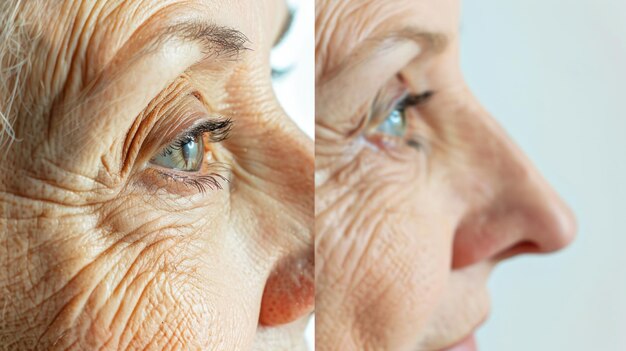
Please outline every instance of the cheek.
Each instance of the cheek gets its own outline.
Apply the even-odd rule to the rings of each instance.
[[[98,224],[99,229],[80,227],[64,228],[78,240],[64,243],[54,249],[57,253],[71,259],[58,258],[61,262],[57,267],[66,272],[73,272],[67,284],[47,301],[51,316],[55,316],[43,340],[55,341],[59,347],[77,343],[87,349],[105,346],[117,349],[162,349],[182,347],[209,349],[244,349],[252,343],[258,320],[258,307],[263,288],[262,274],[244,269],[255,265],[241,247],[240,237],[231,226],[227,215],[209,206],[198,206],[174,212],[164,210],[183,207],[169,205],[162,199],[148,202],[143,198],[127,195],[120,203],[107,206],[106,222]],[[84,249],[76,250],[75,243],[79,241]]]
[[[450,217],[442,215],[434,187],[426,178],[419,177],[414,165],[385,163],[376,166],[358,181],[348,186],[327,184],[316,196],[325,197],[324,192],[336,191],[340,188],[352,189],[318,214],[316,225],[318,245],[318,256],[323,258],[323,272],[318,272],[318,277],[325,277],[326,284],[351,287],[346,291],[327,290],[326,294],[338,296],[326,298],[348,301],[352,306],[354,323],[388,349],[402,349],[416,342],[418,332],[428,319],[446,282],[449,269],[449,245],[453,223]],[[386,328],[375,328],[383,322]],[[318,304],[318,310],[325,309]]]

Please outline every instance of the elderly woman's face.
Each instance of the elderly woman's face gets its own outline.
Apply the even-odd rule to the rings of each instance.
[[[32,64],[22,86],[23,103],[14,122],[17,138],[2,160],[0,239],[0,302],[3,318],[0,322],[0,344],[11,349],[179,349],[228,350],[257,349],[293,350],[302,347],[302,331],[313,302],[313,144],[295,126],[279,107],[271,88],[269,52],[279,36],[287,15],[285,3],[279,0],[179,1],[68,1],[24,4],[18,11],[24,23],[23,46],[34,46],[27,59]]]
[[[489,302],[485,286],[489,273],[498,262],[523,252],[548,252],[564,247],[572,238],[574,225],[571,213],[473,96],[464,82],[459,69],[458,40],[459,4],[457,0],[335,1],[318,0],[317,4],[316,37],[316,100],[316,207],[317,345],[323,349],[420,350],[440,350],[456,344],[459,350],[472,349],[472,331],[487,317]]]

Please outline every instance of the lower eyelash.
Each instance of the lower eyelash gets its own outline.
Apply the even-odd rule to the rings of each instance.
[[[204,194],[210,190],[219,190],[223,189],[223,184],[230,182],[229,178],[217,172],[203,175],[181,175],[158,170],[158,174],[169,181],[175,181],[183,184],[186,186],[196,188],[198,192]],[[222,170],[226,171],[229,169],[225,166],[222,166]],[[213,167],[216,164],[212,164]]]

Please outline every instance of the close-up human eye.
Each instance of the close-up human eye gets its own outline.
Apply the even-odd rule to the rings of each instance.
[[[228,163],[220,161],[220,156],[216,154],[216,144],[220,143],[229,137],[233,123],[231,119],[225,118],[218,118],[197,123],[190,129],[183,132],[158,152],[150,159],[149,164],[156,168],[157,173],[168,182],[164,186],[181,184],[204,194],[209,190],[218,190],[224,188],[224,183],[230,181],[230,167]]]
[[[202,122],[190,130],[184,132],[180,135],[172,142],[158,152],[150,161],[151,164],[174,170],[186,172],[195,172],[201,169],[203,163],[211,151],[206,148],[210,143],[217,143],[225,140],[228,136],[232,126],[232,120],[223,118],[215,120]]]
[[[412,93],[403,81],[399,77],[394,77],[379,91],[369,111],[369,116],[366,123],[365,133],[368,138],[380,146],[393,147],[404,145],[419,149],[423,146],[424,138],[421,134],[419,125],[423,123],[419,109],[424,105],[428,103],[433,94],[432,90],[425,90],[419,93]]]
[[[420,94],[407,94],[394,104],[391,110],[385,116],[381,123],[376,128],[376,132],[396,137],[403,138],[407,133],[408,123],[407,118],[407,110],[413,107],[419,106],[427,102],[433,93],[431,91],[427,91]]]
[[[142,184],[152,189],[162,189],[167,193],[192,196],[197,193],[206,194],[208,190],[221,190],[233,178],[231,170],[232,156],[227,147],[223,144],[232,134],[234,123],[229,111],[216,111],[207,97],[201,94],[187,78],[181,77],[154,100],[145,111],[146,121],[138,127],[139,131],[147,131],[145,138],[136,138],[136,144],[141,144],[139,154],[139,177],[143,180]]]
[[[168,168],[184,171],[197,171],[204,159],[204,145],[202,135],[192,135],[190,136],[185,136],[182,138],[169,145],[156,155],[151,161],[151,163]]]

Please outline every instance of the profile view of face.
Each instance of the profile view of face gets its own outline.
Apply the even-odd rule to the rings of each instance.
[[[313,307],[314,145],[281,109],[272,89],[270,50],[279,41],[289,15],[284,0],[113,0],[101,1],[65,0],[61,1],[7,1],[0,5],[4,23],[14,29],[3,31],[2,73],[10,76],[1,84],[15,87],[10,106],[6,95],[1,96],[14,132],[14,140],[3,139],[0,180],[0,350],[303,350],[303,331]]]
[[[475,98],[464,81],[459,66],[459,0],[350,0],[344,1],[316,0],[316,120],[315,228],[316,272],[316,347],[321,350],[404,350],[408,351],[475,350],[473,331],[488,317],[489,301],[486,282],[494,266],[506,259],[524,253],[546,253],[561,249],[572,240],[575,230],[572,213]]]

